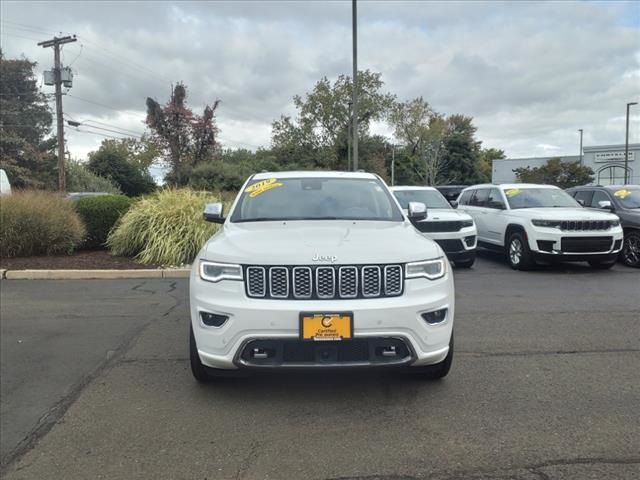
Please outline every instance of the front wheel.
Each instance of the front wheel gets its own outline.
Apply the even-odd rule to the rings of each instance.
[[[192,373],[194,377],[197,381],[201,383],[205,383],[210,382],[211,378],[207,370],[207,367],[203,365],[199,357],[193,331],[193,327],[194,326],[190,325],[190,339],[189,343],[190,357],[190,365]]]
[[[507,244],[507,254],[510,267],[516,270],[531,270],[535,265],[535,261],[528,245],[524,232],[516,231],[510,235]]]
[[[640,268],[640,231],[628,231],[625,232],[623,249],[620,258],[624,264],[631,267]]]

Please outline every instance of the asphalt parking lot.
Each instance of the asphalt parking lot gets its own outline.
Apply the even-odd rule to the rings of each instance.
[[[3,479],[390,479],[638,479],[640,470],[640,271],[617,265],[610,271],[594,271],[585,266],[555,266],[532,272],[514,272],[495,255],[484,254],[471,271],[457,271],[456,356],[451,374],[444,381],[429,383],[408,376],[367,372],[263,375],[200,386],[191,378],[187,356],[188,315],[187,280],[67,281],[1,281],[1,442]]]

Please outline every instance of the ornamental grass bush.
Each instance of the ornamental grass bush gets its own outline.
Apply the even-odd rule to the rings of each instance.
[[[114,255],[135,256],[138,261],[147,264],[158,264],[168,266],[177,266],[191,263],[202,246],[217,229],[218,225],[205,222],[202,217],[205,204],[219,201],[217,197],[211,193],[194,191],[187,189],[165,189],[144,197],[133,204],[112,230],[106,243]]]
[[[75,207],[81,218],[86,228],[86,236],[81,248],[90,249],[100,249],[105,247],[105,243],[110,232],[113,227],[119,219],[129,208],[132,202],[130,198],[123,195],[107,195],[103,196],[89,197],[80,198],[74,202]]]
[[[17,191],[10,195],[0,196],[0,256],[8,257],[61,254],[71,254],[83,241],[85,234],[85,229],[82,222],[71,201],[56,193],[41,191]]]

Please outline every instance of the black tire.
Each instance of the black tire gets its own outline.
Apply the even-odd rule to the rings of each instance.
[[[456,268],[471,268],[473,265],[476,259],[476,254],[474,251],[469,257],[464,260],[458,260],[454,261],[454,264]]]
[[[190,339],[189,343],[190,357],[190,365],[192,373],[194,377],[198,382],[203,383],[207,383],[211,381],[211,376],[208,371],[207,367],[203,365],[199,357],[193,331],[193,327],[190,323]]]
[[[451,368],[454,355],[454,336],[452,331],[452,333],[449,344],[449,351],[445,359],[437,364],[419,367],[412,367],[412,372],[424,379],[433,380],[441,379],[447,376]]]
[[[595,269],[604,270],[612,268],[615,264],[616,263],[616,259],[612,260],[596,260],[590,261],[588,262],[591,267]]]
[[[526,236],[523,231],[515,231],[509,236],[506,247],[506,252],[509,263],[512,269],[517,270],[531,270],[535,265],[535,260],[530,250]]]
[[[640,231],[634,230],[625,232],[623,249],[620,255],[620,260],[626,265],[630,267],[640,268]]]

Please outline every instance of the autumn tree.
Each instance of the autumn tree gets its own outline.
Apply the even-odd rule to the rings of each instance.
[[[212,160],[219,148],[216,139],[218,132],[215,120],[215,113],[220,103],[217,99],[212,106],[206,105],[202,115],[196,115],[187,105],[187,89],[184,84],[178,83],[173,90],[169,101],[163,106],[151,98],[147,98],[147,124],[152,132],[151,139],[160,149],[169,169],[166,179],[169,183],[180,185],[186,185],[193,170],[198,164]]]
[[[46,97],[38,88],[34,69],[37,64],[26,59],[6,59],[0,49],[0,168],[5,170],[12,184],[17,187],[46,188],[55,188],[57,180],[55,151],[56,141],[50,136],[51,130],[52,116]]]

